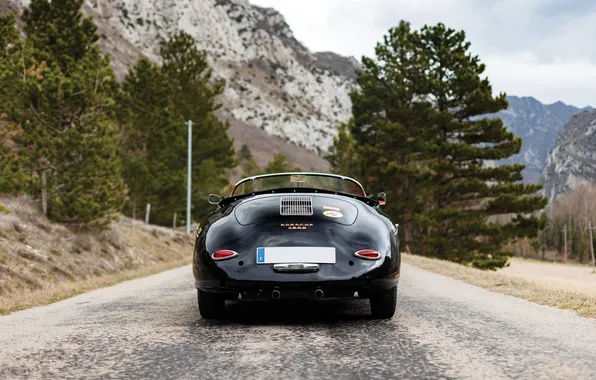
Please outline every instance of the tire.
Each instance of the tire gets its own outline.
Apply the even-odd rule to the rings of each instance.
[[[392,289],[381,290],[374,293],[370,298],[370,305],[372,317],[376,319],[388,319],[392,318],[395,313],[397,302],[397,287],[390,288]]]
[[[214,293],[210,293],[198,290],[198,305],[199,311],[203,319],[218,319],[223,317],[225,313],[225,298],[218,294]]]

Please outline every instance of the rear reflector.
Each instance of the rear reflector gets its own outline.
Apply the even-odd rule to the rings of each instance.
[[[234,251],[228,250],[219,250],[215,252],[214,252],[212,256],[212,259],[218,261],[230,259],[235,257],[238,256],[238,253]]]
[[[362,259],[369,260],[379,260],[381,257],[380,253],[376,251],[372,250],[361,250],[356,252],[355,251],[354,256],[355,256]]]

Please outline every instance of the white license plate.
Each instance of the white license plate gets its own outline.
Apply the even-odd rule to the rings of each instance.
[[[336,260],[336,253],[334,247],[259,247],[257,250],[257,264],[299,263],[335,264]]]

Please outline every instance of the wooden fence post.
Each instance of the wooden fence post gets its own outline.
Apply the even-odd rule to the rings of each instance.
[[[596,273],[596,263],[594,251],[593,239],[592,226],[592,222],[590,221],[588,226],[589,228],[590,247],[591,253],[592,264],[593,268],[593,272],[591,273]]]
[[[545,260],[545,256],[547,247],[547,235],[546,237],[547,228],[545,228],[543,232],[543,236],[542,255],[541,260],[543,261]]]
[[[146,224],[149,224],[149,222],[151,206],[150,204],[147,204],[146,210],[145,221]]]
[[[567,243],[567,223],[566,225],[565,223],[563,233],[564,231],[564,251],[563,262],[566,263],[567,263],[568,256]]]

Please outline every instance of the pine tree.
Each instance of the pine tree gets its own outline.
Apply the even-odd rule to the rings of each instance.
[[[128,73],[122,86],[123,90],[119,100],[120,106],[118,111],[121,128],[121,155],[123,163],[123,177],[129,188],[130,201],[128,208],[144,205],[148,203],[152,205],[152,222],[164,224],[169,223],[174,212],[182,214],[185,210],[186,185],[186,167],[182,156],[186,154],[186,137],[184,133],[184,120],[170,112],[169,93],[169,85],[166,77],[158,66],[147,59],[141,59]]]
[[[356,142],[353,136],[353,130],[355,127],[355,123],[353,117],[347,123],[341,124],[338,130],[338,135],[334,138],[334,142],[330,149],[326,158],[330,163],[332,173],[336,174],[349,176],[357,179],[361,179],[364,173],[361,159]]]
[[[19,110],[12,115],[12,121],[18,124],[22,130],[15,137],[21,166],[37,174],[40,178],[43,208],[52,219],[73,225],[106,224],[122,206],[125,189],[120,173],[120,162],[117,155],[119,137],[117,128],[113,120],[114,99],[118,86],[108,59],[94,43],[98,38],[91,20],[82,18],[81,12],[82,0],[65,0],[59,1],[33,0],[23,14],[24,28],[27,33],[19,58],[12,69],[12,82],[19,81],[20,90],[13,102],[12,109]]]
[[[4,14],[0,13],[0,194],[12,194],[25,190],[27,179],[24,172],[20,170],[19,166],[12,148],[12,141],[10,136],[17,132],[15,126],[7,121],[10,111],[7,106],[13,99],[18,84],[7,79],[12,78],[10,69],[15,56],[19,50],[19,34],[15,24],[15,17],[13,13]]]
[[[132,201],[141,204],[152,203],[152,222],[169,225],[174,212],[183,213],[186,207],[187,121],[193,120],[193,174],[192,193],[193,218],[201,218],[211,210],[207,200],[209,193],[219,193],[228,183],[228,170],[236,165],[233,144],[227,134],[228,125],[220,121],[213,113],[220,107],[216,99],[223,91],[223,83],[211,84],[212,72],[208,65],[206,53],[198,50],[194,39],[183,31],[171,37],[163,44],[161,51],[163,66],[159,67],[146,60],[142,60],[129,71],[124,83],[119,115],[122,138],[121,154],[124,159],[124,176],[130,188]]]
[[[295,166],[288,160],[286,156],[280,153],[275,153],[274,157],[268,164],[264,171],[266,174],[270,174],[290,172],[297,172],[301,170]]]
[[[242,175],[244,178],[253,176],[259,174],[262,170],[257,164],[254,159],[250,150],[246,144],[243,144],[239,152],[239,163],[243,173]]]
[[[236,165],[233,143],[227,134],[228,124],[218,119],[214,112],[222,106],[217,103],[217,97],[223,93],[225,83],[220,80],[211,85],[212,71],[208,65],[206,52],[198,50],[195,40],[185,32],[179,32],[168,40],[161,48],[161,56],[163,63],[162,69],[168,80],[170,104],[172,112],[181,116],[183,120],[193,120],[193,214],[200,218],[208,213],[208,193],[218,193],[228,184],[229,170]],[[180,136],[186,136],[186,128],[182,125],[184,132]],[[183,149],[180,153],[185,154]]]
[[[425,204],[421,184],[426,172],[424,168],[424,159],[428,130],[428,117],[430,105],[418,96],[424,90],[422,78],[426,69],[424,57],[420,55],[415,34],[407,22],[401,22],[398,27],[391,29],[382,42],[377,45],[374,59],[363,57],[363,68],[358,78],[359,88],[351,93],[354,119],[351,134],[357,146],[357,163],[363,168],[361,181],[374,195],[382,191],[387,193],[388,201],[385,211],[399,219],[402,228],[404,247],[407,251],[412,250],[414,242],[418,240],[415,234],[415,220]],[[340,146],[341,138],[334,149],[338,151],[350,148]]]
[[[423,27],[418,36],[418,45],[424,58],[428,62],[423,81],[427,91],[421,94],[432,101],[431,116],[433,132],[426,162],[432,174],[425,183],[432,192],[433,207],[426,210],[425,217],[430,233],[425,240],[425,253],[434,256],[487,269],[504,266],[511,254],[502,250],[504,243],[514,237],[535,236],[541,222],[537,218],[522,216],[544,208],[547,200],[535,194],[542,186],[521,184],[523,165],[508,165],[493,167],[487,163],[507,158],[520,152],[521,140],[508,131],[499,118],[489,119],[481,116],[508,108],[504,93],[494,97],[491,85],[487,78],[483,78],[485,67],[478,58],[470,53],[464,32],[446,28],[443,24]],[[517,218],[511,223],[503,226],[487,223],[488,215],[517,214]]]

